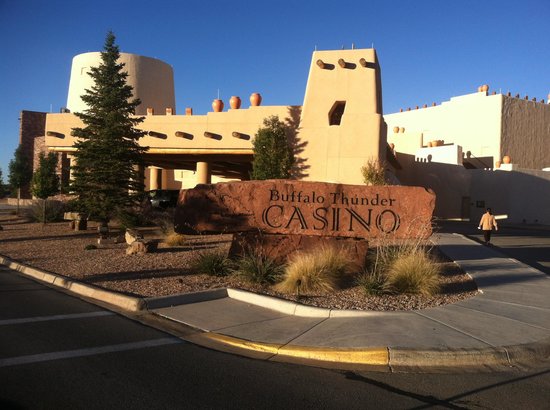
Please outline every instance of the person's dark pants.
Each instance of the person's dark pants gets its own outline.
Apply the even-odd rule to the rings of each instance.
[[[489,243],[491,238],[491,230],[483,230],[484,239],[485,243]]]

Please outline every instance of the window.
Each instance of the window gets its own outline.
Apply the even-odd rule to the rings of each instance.
[[[343,116],[345,108],[346,102],[344,101],[336,101],[329,112],[329,125],[340,125],[342,116]]]

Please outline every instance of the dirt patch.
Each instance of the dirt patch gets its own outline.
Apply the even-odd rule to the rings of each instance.
[[[97,244],[97,224],[90,222],[86,231],[71,231],[68,222],[46,224],[31,223],[5,215],[0,215],[0,223],[4,229],[0,231],[0,254],[22,263],[108,289],[135,296],[148,297],[164,296],[225,287],[244,289],[298,301],[303,304],[328,308],[370,310],[414,310],[454,303],[474,296],[478,292],[475,282],[454,263],[442,259],[441,291],[434,296],[401,295],[366,296],[361,288],[353,285],[326,295],[289,296],[279,294],[270,288],[249,284],[236,276],[218,277],[194,273],[190,268],[190,264],[196,253],[206,249],[228,252],[231,240],[231,235],[200,236],[189,238],[184,246],[170,247],[161,241],[157,252],[140,255],[125,255],[126,243],[99,245],[98,249],[84,250],[87,245]],[[157,228],[142,228],[145,238],[162,241],[163,237]]]

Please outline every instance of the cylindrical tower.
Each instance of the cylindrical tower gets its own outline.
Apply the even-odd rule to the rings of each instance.
[[[129,53],[120,53],[119,62],[125,64],[123,70],[128,71],[127,84],[133,87],[133,96],[140,99],[141,103],[136,109],[136,115],[145,115],[148,108],[153,108],[155,113],[165,113],[165,108],[172,108],[176,113],[173,73],[172,66],[160,60]],[[87,74],[91,67],[97,67],[101,62],[101,54],[97,52],[78,54],[73,58],[67,103],[67,108],[72,112],[80,112],[87,108],[81,97],[85,93],[85,89],[90,89],[93,85],[93,79]]]

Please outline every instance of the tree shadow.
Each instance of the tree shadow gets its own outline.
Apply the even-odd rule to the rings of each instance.
[[[308,170],[310,166],[306,164],[306,159],[302,158],[300,154],[304,151],[305,146],[307,145],[307,141],[301,141],[299,136],[300,132],[300,125],[302,106],[290,106],[288,110],[290,115],[285,120],[285,125],[287,129],[287,134],[293,153],[295,160],[291,172],[295,179],[302,179],[308,176],[307,170]]]

